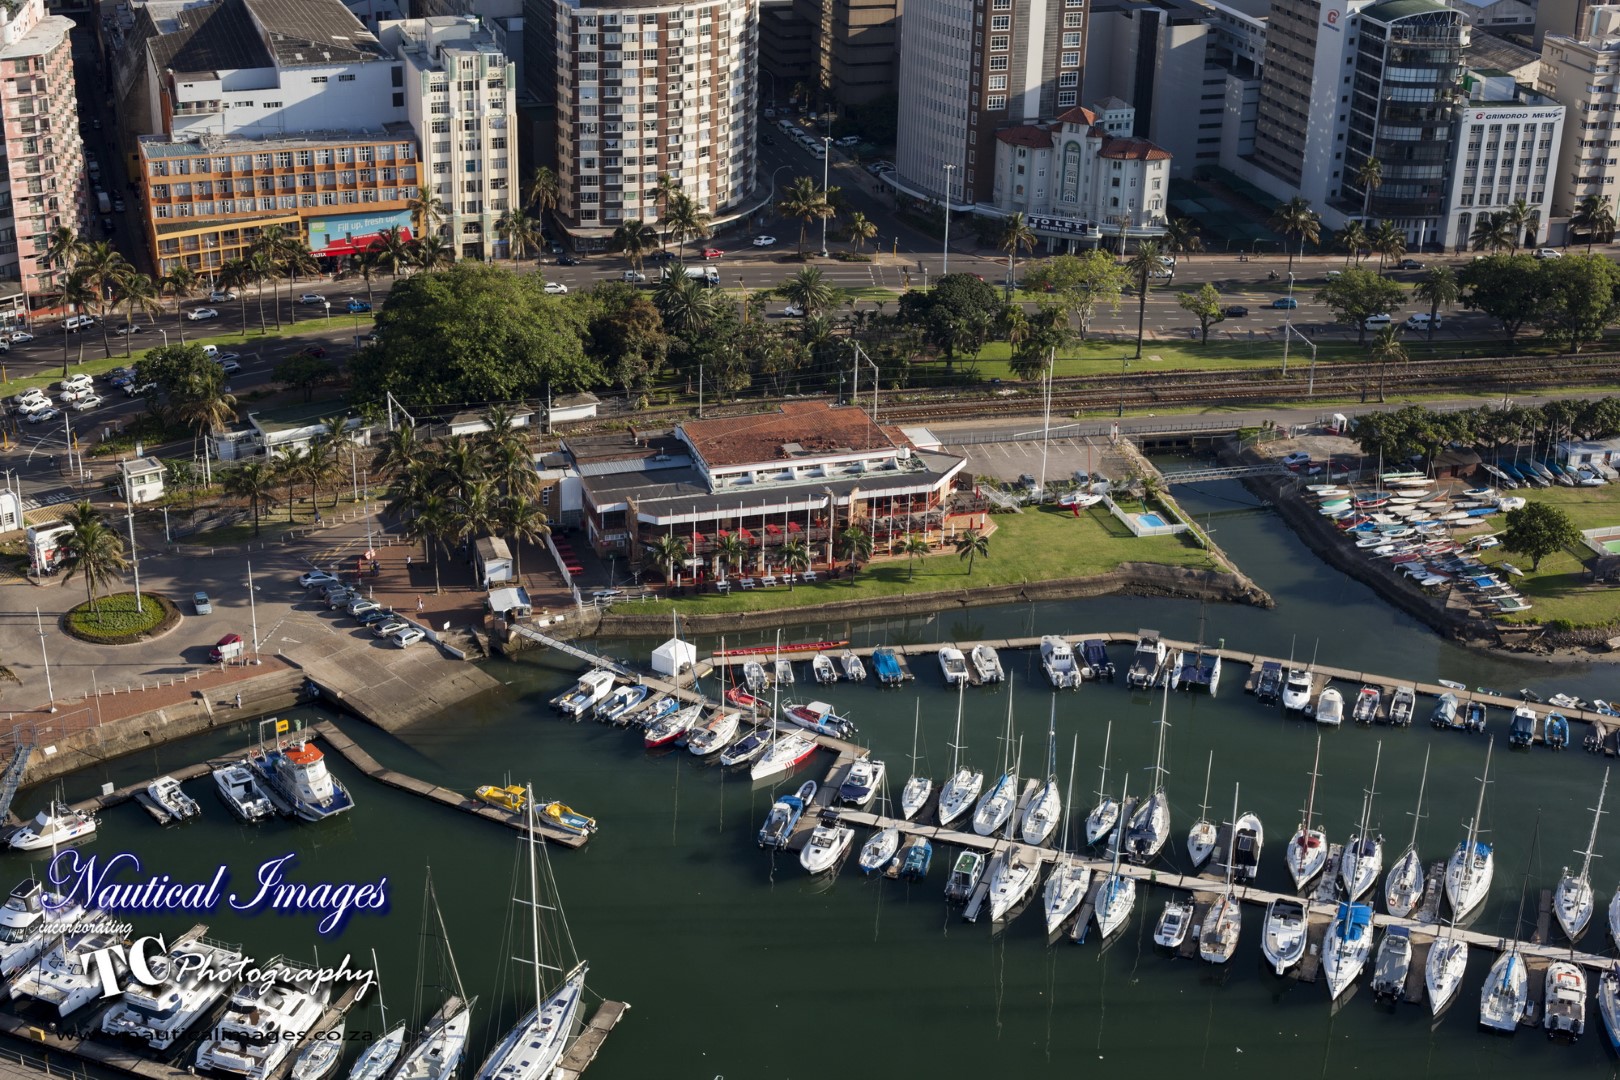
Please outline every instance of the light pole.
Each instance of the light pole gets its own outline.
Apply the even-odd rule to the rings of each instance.
[[[1309,374],[1307,396],[1314,396],[1314,372],[1317,356],[1317,347],[1313,342],[1290,324],[1285,322],[1285,353],[1288,335],[1296,336],[1310,347],[1312,359]]]
[[[130,565],[132,569],[137,614],[141,611],[142,605],[139,580],[138,561],[133,524],[133,495],[126,491],[126,505],[130,546]]]
[[[158,331],[163,339],[164,346],[166,349],[169,345],[166,329],[158,328]]]
[[[1294,305],[1292,294],[1295,282],[1295,276],[1293,272],[1288,273],[1288,290],[1287,295],[1289,303],[1285,307],[1285,334],[1284,349],[1281,375],[1287,376],[1289,349],[1289,340],[1290,332],[1297,333],[1297,331],[1292,331],[1291,322],[1291,316]]]
[[[252,626],[254,663],[256,667],[262,662],[259,657],[259,636],[257,631],[256,614],[256,608],[250,559],[247,563],[247,585],[250,602],[250,615]]]
[[[823,187],[823,200],[827,199],[829,183],[830,152],[831,140],[830,136],[823,136],[824,149],[823,162],[824,166]],[[829,254],[826,241],[827,225],[828,218],[824,214],[821,220],[821,247],[820,254],[821,258],[827,258]]]
[[[951,207],[951,178],[956,166],[947,162],[943,167],[945,175],[945,182],[943,198],[944,216],[944,230],[942,276],[948,273],[950,219]]]
[[[46,648],[46,638],[39,610],[36,606],[36,620],[40,640],[45,679],[47,684],[47,692],[50,703],[49,712],[54,713],[58,710],[54,703],[54,692],[49,668],[48,655]]]

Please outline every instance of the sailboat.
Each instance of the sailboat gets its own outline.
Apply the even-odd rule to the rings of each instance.
[[[1170,810],[1168,797],[1163,788],[1165,738],[1168,727],[1167,706],[1170,686],[1166,682],[1164,689],[1154,772],[1154,787],[1152,793],[1132,814],[1126,831],[1125,840],[1128,858],[1137,863],[1145,863],[1156,857],[1162,850],[1170,835]]]
[[[403,1047],[405,1036],[405,1024],[402,1020],[390,1029],[387,1024],[385,1008],[380,980],[378,986],[378,1005],[381,1017],[382,1035],[374,1039],[358,1059],[348,1075],[350,1080],[382,1080],[398,1058]],[[379,969],[374,948],[372,954],[374,972]]]
[[[862,847],[858,857],[859,866],[863,873],[868,875],[883,870],[898,852],[901,838],[899,829],[893,825],[876,830]],[[889,819],[886,773],[879,774],[878,816],[883,819]]]
[[[1519,950],[1518,930],[1521,925],[1525,895],[1536,844],[1534,837],[1539,831],[1539,817],[1521,883],[1521,892],[1513,930],[1506,943],[1506,947],[1493,964],[1481,990],[1480,1026],[1512,1034],[1523,1016],[1529,1001],[1528,973]]]
[[[1304,819],[1289,845],[1285,860],[1296,889],[1302,889],[1326,868],[1327,846],[1324,831],[1313,827],[1314,800],[1319,772],[1321,738],[1320,733],[1317,738],[1316,750]]]
[[[915,818],[926,804],[932,792],[932,779],[916,772],[918,757],[917,748],[920,729],[920,699],[916,705],[916,711],[914,717],[914,731],[913,750],[911,756],[912,774],[903,788],[899,802],[902,818],[909,821]]]
[[[1554,911],[1567,937],[1573,942],[1583,934],[1590,920],[1595,905],[1590,876],[1591,859],[1595,858],[1595,845],[1609,774],[1606,768],[1588,842],[1584,851],[1576,852],[1584,857],[1579,875],[1572,875],[1566,866],[1554,895]]]
[[[1230,960],[1235,950],[1241,929],[1241,913],[1239,901],[1232,894],[1232,867],[1237,861],[1234,853],[1229,852],[1226,858],[1227,870],[1226,888],[1207,911],[1199,933],[1199,955],[1208,963],[1224,964]],[[1234,846],[1236,842],[1236,824],[1238,820],[1238,802],[1240,785],[1235,785],[1232,815]]]
[[[1039,877],[1040,863],[1034,854],[1011,842],[1001,850],[991,864],[988,896],[992,922],[999,922],[1027,896]]]
[[[1009,692],[1007,727],[1004,746],[1004,772],[991,790],[980,799],[974,811],[972,822],[974,831],[980,836],[989,836],[997,831],[1004,825],[1015,810],[1019,794],[1019,785],[1017,769],[1013,762],[1013,730],[1012,717],[1013,695]]]
[[[771,711],[771,739],[750,767],[750,778],[754,781],[766,779],[790,771],[809,757],[815,750],[817,745],[807,733],[796,729],[783,735],[778,728],[779,703],[778,698],[778,685],[773,681]],[[778,630],[776,649],[780,649],[780,630]]]
[[[1491,846],[1478,840],[1479,821],[1483,811],[1483,802],[1488,781],[1490,759],[1494,743],[1494,738],[1488,743],[1487,756],[1474,816],[1469,823],[1466,839],[1451,856],[1445,872],[1445,890],[1455,921],[1461,922],[1474,912],[1488,893],[1494,872],[1493,850]]]
[[[469,1001],[465,999],[430,875],[425,883],[424,904],[424,924],[430,909],[438,923],[439,938],[444,944],[443,955],[455,991],[406,1050],[398,1065],[389,1076],[389,1080],[449,1080],[456,1072],[466,1047],[475,999]],[[531,791],[526,802],[532,814],[533,799]],[[420,988],[421,973],[419,969],[418,978]]]
[[[1048,839],[1061,817],[1063,804],[1056,774],[1055,709],[1056,696],[1053,695],[1049,720],[1048,778],[1045,784],[1030,800],[1022,820],[1020,831],[1024,844],[1039,846]]]
[[[1097,792],[1098,800],[1086,818],[1086,843],[1094,846],[1114,829],[1122,806],[1107,794],[1106,783],[1112,723],[1110,719],[1105,730],[1105,750],[1102,758],[1100,786]],[[1617,894],[1617,905],[1620,905],[1620,894]]]
[[[1339,867],[1340,882],[1349,901],[1359,901],[1376,883],[1382,871],[1383,858],[1382,837],[1369,835],[1369,822],[1381,755],[1381,740],[1376,746],[1372,785],[1364,794],[1361,820],[1359,829],[1342,851]]]
[[[1411,840],[1392,868],[1386,880],[1385,889],[1386,910],[1393,916],[1403,918],[1409,916],[1421,899],[1424,886],[1424,868],[1416,847],[1430,754],[1426,749],[1425,760],[1416,807],[1413,812],[1414,823]]]
[[[1218,839],[1218,829],[1208,818],[1208,796],[1212,772],[1213,752],[1211,750],[1206,771],[1206,783],[1203,800],[1200,805],[1200,816],[1190,828],[1187,841],[1187,849],[1194,869],[1200,869],[1211,857]]]
[[[951,745],[953,751],[950,777],[941,790],[937,811],[940,826],[948,826],[965,812],[976,800],[982,787],[984,778],[982,772],[959,765],[962,747],[961,738],[963,703],[965,687],[958,685],[959,694],[955,738]]]
[[[535,1005],[506,1035],[479,1067],[475,1080],[548,1080],[572,1037],[581,1006],[589,963],[579,959],[566,971],[543,963],[543,943],[539,915],[545,898],[561,918],[561,904],[547,858],[545,878],[550,896],[542,898],[535,851],[542,843],[535,823],[533,790],[529,790],[527,847],[529,888],[528,909],[533,952],[530,958]],[[542,971],[561,973],[561,981],[547,994],[542,985]],[[559,951],[572,941],[564,924],[552,945]]]
[[[1447,924],[1431,945],[1425,967],[1425,981],[1432,1015],[1438,1015],[1447,1007],[1462,983],[1468,961],[1468,946],[1466,941],[1455,935],[1455,921]]]
[[[1134,906],[1136,895],[1136,879],[1120,874],[1123,823],[1116,814],[1115,834],[1113,844],[1113,867],[1099,887],[1094,905],[1094,917],[1096,926],[1105,941],[1124,924]],[[1122,800],[1128,788],[1128,777],[1122,789]]]
[[[1068,846],[1070,819],[1073,814],[1072,790],[1078,747],[1078,735],[1076,735],[1071,753],[1071,766],[1068,797],[1064,803],[1065,816],[1060,825],[1060,853],[1055,859],[1045,887],[1043,897],[1048,935],[1054,935],[1079,906],[1091,882],[1093,872],[1070,853]]]
[[[1348,902],[1340,904],[1323,947],[1323,967],[1331,999],[1336,999],[1357,980],[1370,955],[1373,937],[1371,905]]]

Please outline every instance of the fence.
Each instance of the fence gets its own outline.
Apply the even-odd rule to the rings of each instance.
[[[1168,422],[1150,425],[1133,425],[1128,429],[1123,429],[1116,423],[1092,424],[1069,424],[1052,427],[1044,436],[1050,440],[1097,437],[1112,439],[1116,434],[1125,437],[1166,434],[1235,432],[1239,427],[1232,420],[1196,422]],[[1013,431],[972,431],[940,435],[943,444],[953,446],[968,446],[1007,442],[1040,441],[1043,437],[1042,429],[1034,429]]]
[[[1146,510],[1133,513],[1122,510],[1109,495],[1103,495],[1103,501],[1112,515],[1122,522],[1135,536],[1140,537],[1177,535],[1189,531],[1189,526],[1179,521],[1156,525],[1139,520],[1145,516],[1153,516],[1162,519],[1161,513]],[[1162,513],[1175,516],[1172,511],[1163,510]]]

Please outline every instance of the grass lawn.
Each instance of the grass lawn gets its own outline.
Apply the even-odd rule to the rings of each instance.
[[[121,593],[116,595],[99,597],[93,602],[82,603],[68,612],[67,619],[72,632],[80,638],[112,643],[148,632],[159,626],[165,620],[166,610],[152,593],[142,593],[139,610],[136,605],[134,593]]]
[[[1522,623],[1566,620],[1575,627],[1609,625],[1620,619],[1620,590],[1586,583],[1582,561],[1564,551],[1543,558],[1539,570],[1531,572],[1529,559],[1495,548],[1483,554],[1483,561],[1493,565],[1506,561],[1525,571],[1525,577],[1512,579],[1518,590],[1533,604],[1533,611],[1503,620]],[[1593,488],[1556,486],[1524,494],[1527,498],[1563,508],[1581,530],[1620,524],[1620,485],[1610,484]]]
[[[660,613],[675,610],[685,614],[712,614],[800,607],[850,600],[920,594],[1065,578],[1096,576],[1129,561],[1206,568],[1212,565],[1205,552],[1184,536],[1136,538],[1104,509],[1092,508],[1076,518],[1069,512],[1050,508],[995,516],[996,531],[990,538],[990,558],[976,558],[972,574],[952,549],[916,561],[913,579],[905,559],[878,561],[862,569],[852,583],[848,579],[771,590],[735,591],[728,597],[712,593],[686,599],[624,603],[617,609],[628,614]]]

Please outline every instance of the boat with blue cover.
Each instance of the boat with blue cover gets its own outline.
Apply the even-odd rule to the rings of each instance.
[[[1521,706],[1515,710],[1510,727],[1509,738],[1510,747],[1526,747],[1530,746],[1534,738],[1536,716],[1533,710],[1525,706]]]
[[[917,837],[902,850],[899,877],[907,881],[921,881],[925,879],[931,864],[932,850],[931,843],[925,838]]]
[[[1441,695],[1431,717],[1431,723],[1435,726],[1441,728],[1453,728],[1461,726],[1457,721],[1459,705],[1458,698],[1452,692]]]
[[[1092,673],[1092,678],[1114,680],[1116,673],[1116,667],[1109,657],[1106,644],[1102,639],[1088,639],[1082,643],[1082,657],[1085,665]]]
[[[1327,940],[1323,947],[1322,963],[1331,998],[1337,998],[1359,977],[1370,955],[1373,935],[1372,922],[1373,911],[1370,905],[1354,903],[1342,903],[1330,928]]]
[[[892,649],[886,647],[877,649],[873,655],[873,666],[878,679],[883,685],[890,686],[899,685],[903,680],[903,675],[897,659]]]
[[[796,794],[783,796],[774,803],[758,835],[758,842],[761,847],[780,849],[785,848],[806,808],[813,799],[817,789],[816,781],[807,781],[798,790]]]
[[[618,688],[596,704],[594,711],[595,718],[600,721],[610,723],[616,722],[641,705],[649,693],[649,688],[643,684],[628,684]]]
[[[1544,739],[1545,743],[1549,749],[1560,750],[1567,748],[1569,740],[1569,720],[1561,714],[1556,712],[1549,712],[1545,718]]]

